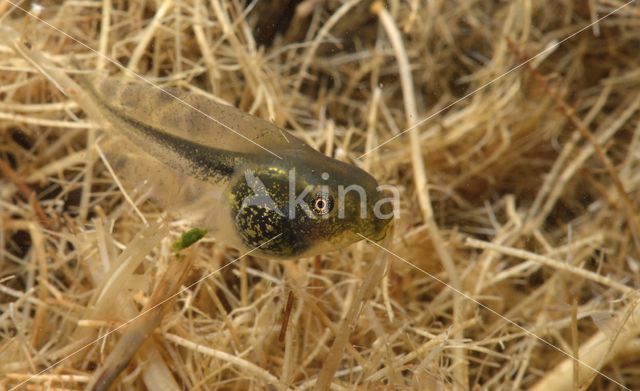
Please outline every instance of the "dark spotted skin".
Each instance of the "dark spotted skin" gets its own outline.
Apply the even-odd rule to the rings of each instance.
[[[267,204],[251,205],[243,205],[243,201],[255,195],[254,191],[243,177],[232,185],[229,194],[232,217],[243,241],[250,249],[263,245],[261,249],[270,254],[287,257],[301,253],[308,249],[312,243],[307,231],[309,219],[300,207],[296,211],[297,219],[288,219],[289,198],[288,182],[282,180],[287,179],[286,172],[276,169],[268,169],[254,173],[264,184],[267,192],[278,207],[278,211],[274,210]],[[264,245],[266,241],[281,233],[281,235]]]
[[[294,257],[305,253],[320,241],[327,241],[327,238],[339,237],[341,232],[354,228],[352,225],[337,219],[336,214],[321,216],[310,211],[315,218],[308,215],[298,203],[295,208],[295,215],[291,219],[289,207],[289,179],[287,170],[274,167],[253,170],[254,175],[264,184],[266,191],[277,206],[277,210],[265,203],[254,205],[242,204],[245,199],[255,196],[255,192],[248,184],[243,176],[232,182],[229,193],[229,201],[231,205],[231,213],[238,232],[245,245],[250,248],[260,247],[261,251],[270,255],[280,257]],[[308,206],[312,206],[318,193],[308,192],[302,201]],[[303,181],[297,181],[296,196],[302,194],[303,190],[307,183]]]

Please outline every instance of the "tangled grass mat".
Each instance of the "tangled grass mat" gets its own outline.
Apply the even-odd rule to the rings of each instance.
[[[164,87],[176,87],[222,101],[289,129],[325,154],[367,169],[380,182],[400,189],[400,210],[391,241],[377,244],[363,242],[316,258],[279,261],[244,256],[207,235],[177,256],[171,245],[192,226],[167,214],[146,194],[124,194],[107,167],[99,146],[108,138],[78,107],[6,44],[0,44],[0,389],[144,389],[474,389],[595,390],[640,389],[640,131],[640,4],[621,0],[399,1],[276,0],[272,1],[173,0],[33,1],[0,0],[0,24],[13,28],[58,66],[68,67],[72,59],[84,69],[98,69],[124,79],[131,70]]]

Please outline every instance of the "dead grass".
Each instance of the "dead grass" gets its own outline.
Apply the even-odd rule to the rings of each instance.
[[[95,2],[22,3],[68,36],[17,10],[0,21],[26,34],[33,45],[61,64],[73,57],[85,68],[99,68],[123,78],[126,74],[103,55],[163,85],[182,87],[232,104],[289,129],[329,155],[366,168],[381,182],[401,188],[402,208],[392,241],[381,247],[363,242],[319,258],[277,262],[247,256],[230,265],[240,254],[209,237],[188,252],[181,269],[170,245],[190,224],[168,217],[142,194],[125,200],[96,147],[104,136],[70,100],[6,46],[0,48],[0,389],[14,387],[76,389],[95,383],[94,376],[119,360],[123,340],[144,329],[131,320],[182,286],[191,286],[160,307],[137,351],[114,383],[114,389],[263,389],[352,388],[469,389],[640,389],[640,227],[640,7],[635,2],[558,45],[553,45],[624,4],[621,0],[555,1],[389,1],[386,8],[367,0],[258,2],[246,8],[237,1],[172,0]],[[13,8],[8,2],[0,2],[0,15]]]

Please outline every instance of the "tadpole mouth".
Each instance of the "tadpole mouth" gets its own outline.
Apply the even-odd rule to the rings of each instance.
[[[392,219],[385,220],[377,219],[375,226],[375,228],[371,234],[368,238],[376,242],[380,242],[387,238],[390,234],[392,232],[392,228],[394,224]]]

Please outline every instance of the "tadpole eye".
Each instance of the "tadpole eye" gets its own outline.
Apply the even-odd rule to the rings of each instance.
[[[313,200],[311,205],[314,212],[318,215],[324,215],[328,213],[333,209],[334,203],[333,199],[330,195],[322,194],[318,194]]]

